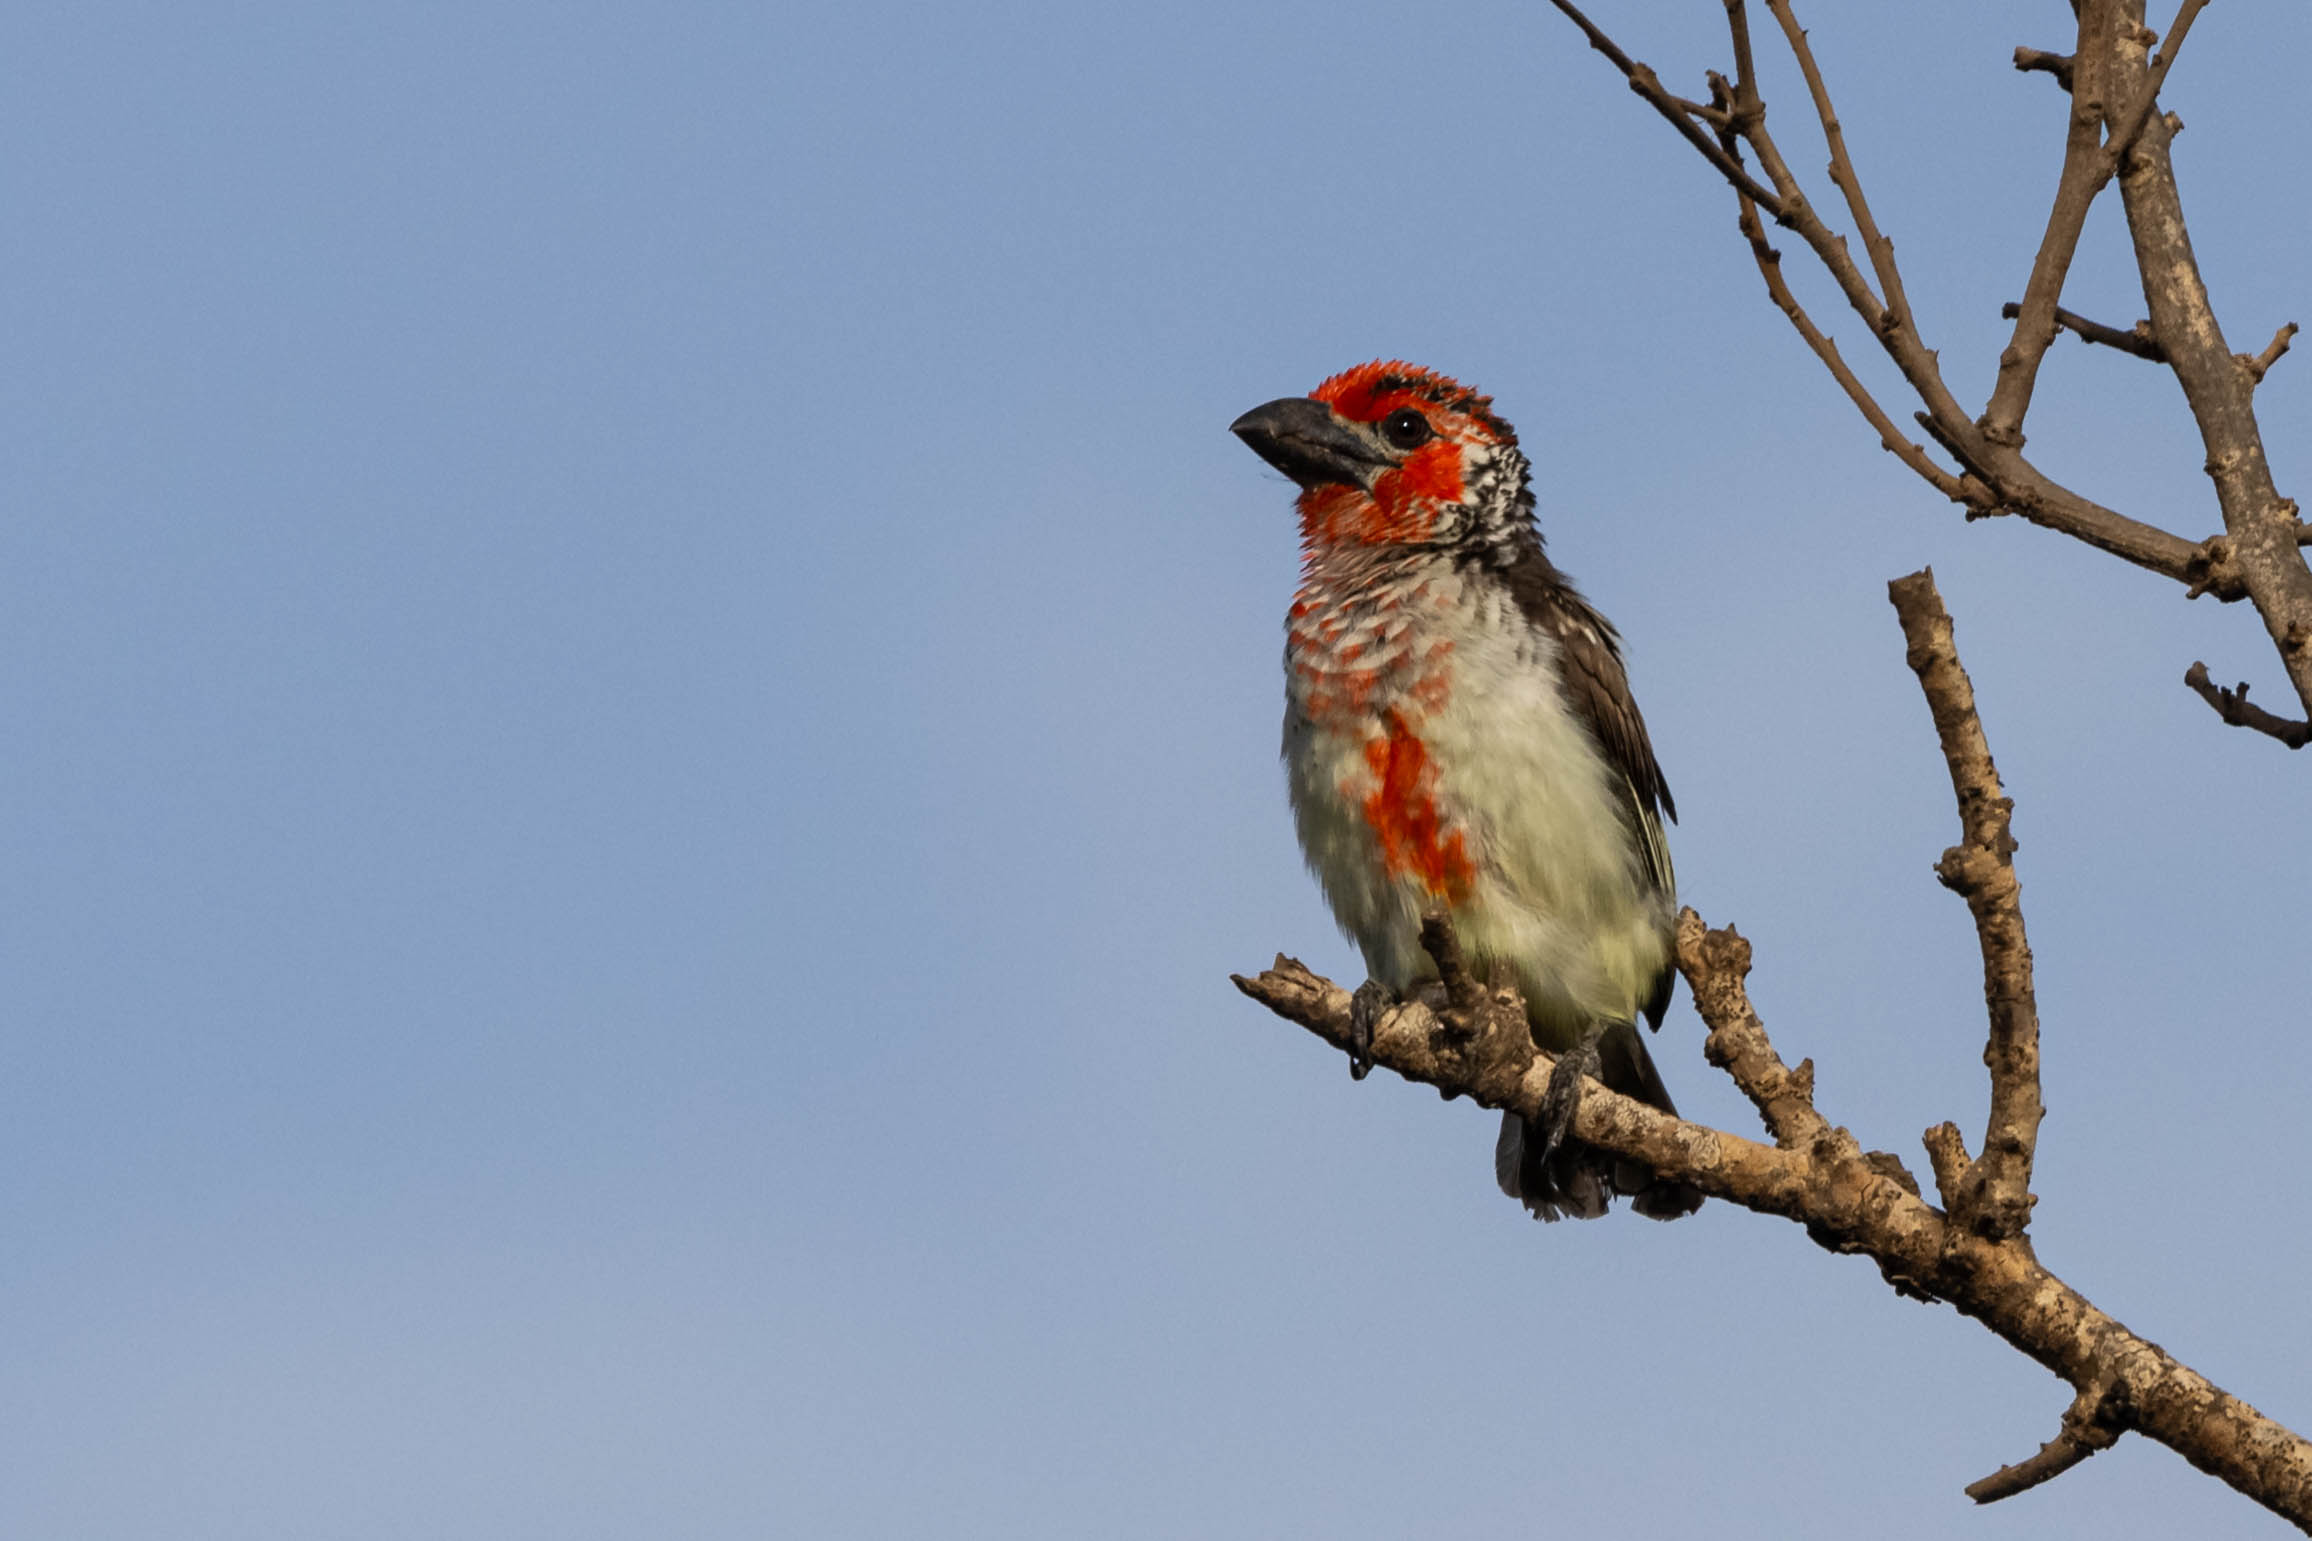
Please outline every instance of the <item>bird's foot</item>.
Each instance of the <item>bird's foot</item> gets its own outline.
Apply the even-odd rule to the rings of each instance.
[[[1354,992],[1351,1001],[1349,1067],[1353,1079],[1363,1080],[1375,1064],[1370,1052],[1376,1026],[1383,1016],[1399,1004],[1397,993],[1378,980],[1369,979]]]
[[[1414,987],[1411,999],[1429,1007],[1429,1036],[1433,1041],[1448,1044],[1464,1044],[1477,1036],[1477,1025],[1455,1010],[1452,1004],[1452,992],[1439,980],[1423,980]]]
[[[1455,1049],[1465,1047],[1478,1036],[1481,1024],[1466,1013],[1456,1009],[1449,988],[1440,981],[1432,980],[1417,985],[1410,999],[1427,1008],[1431,1017],[1430,1033],[1433,1047]]]
[[[1601,1022],[1591,1027],[1576,1046],[1556,1056],[1544,1093],[1537,1118],[1531,1121],[1529,1138],[1537,1142],[1538,1152],[1530,1158],[1536,1165],[1548,1159],[1571,1134],[1580,1101],[1583,1076],[1595,1077],[1601,1072],[1597,1046],[1608,1024]]]

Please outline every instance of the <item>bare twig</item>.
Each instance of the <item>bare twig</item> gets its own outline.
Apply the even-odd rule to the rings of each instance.
[[[2090,208],[2113,174],[2113,164],[2100,149],[2105,78],[2101,50],[2090,45],[2115,19],[2115,0],[2081,0],[2078,10],[2080,47],[2073,69],[2064,160],[2056,192],[2007,348],[2001,353],[1993,392],[1979,422],[1985,439],[2007,448],[2019,448],[2024,441],[2022,426],[2042,360],[2056,333],[2056,306]]]
[[[1722,110],[1712,105],[1698,102],[1671,94],[1668,99],[1681,111],[1715,129],[1724,128],[1726,120]]]
[[[2074,78],[2074,59],[2072,55],[2019,46],[2013,56],[2014,67],[2021,72],[2041,71],[2051,74],[2062,89],[2068,92],[2072,89]]]
[[[1923,447],[1900,432],[1889,415],[1847,363],[1834,341],[1818,327],[1790,288],[1781,267],[1781,253],[1769,243],[1754,200],[1738,192],[1738,224],[1773,301],[1879,435],[1881,447],[1896,456],[1950,499],[1987,511],[1996,506],[1996,497],[1975,477],[1954,474],[1936,463]],[[1721,145],[1738,160],[1739,142],[1731,129],[1721,131]],[[1731,102],[1733,89],[1721,77],[1713,76],[1713,87]]]
[[[1725,0],[1737,75],[1704,115],[1692,112],[1567,0],[1552,1],[1731,184],[1743,203],[1741,227],[1772,298],[1891,452],[1973,518],[2013,514],[2226,601],[2251,597],[2280,650],[2292,684],[2312,715],[2312,571],[2297,552],[2294,513],[2274,491],[2248,404],[2258,372],[2281,355],[2273,348],[2246,360],[2223,351],[2184,234],[2167,153],[2173,116],[2151,109],[2158,86],[2146,61],[2141,0],[2077,0],[2080,45],[2071,57],[2019,49],[2017,67],[2056,73],[2073,94],[2064,173],[1991,398],[1979,420],[1961,409],[1907,309],[1893,251],[1871,216],[1811,49],[1786,0],[1768,0],[1805,75],[1832,154],[1832,171],[1867,246],[1877,286],[1815,210],[1773,139],[1755,79],[1745,0]],[[2229,561],[2213,565],[2204,546],[2095,502],[2048,477],[2021,454],[2022,426],[2041,362],[2059,327],[2067,325],[2101,343],[2167,353],[2200,419],[2233,550]],[[2156,286],[2174,291],[2151,302],[2148,328],[2129,343],[2056,305],[2088,207],[2117,164],[2150,300]],[[1834,340],[1798,305],[1780,271],[1780,256],[1764,239],[1762,214],[1798,234],[1919,398],[1924,431],[1959,465],[1955,474],[1904,433],[1842,358]],[[2158,68],[2168,69],[2203,0],[2186,0]],[[2104,134],[2130,127],[2138,107],[2145,109],[2130,154],[2114,157]],[[1771,192],[1741,164],[1747,142]],[[2209,369],[2220,360],[2226,381],[2213,382]]]
[[[2235,355],[2236,359],[2247,374],[2251,384],[2260,384],[2270,369],[2289,349],[2292,339],[2300,329],[2297,323],[2291,321],[2282,325],[2264,350],[2257,355]]]
[[[2032,964],[2013,861],[2012,801],[2004,795],[1976,709],[1971,684],[1956,651],[1952,624],[1928,569],[1888,585],[1908,646],[1907,660],[1918,677],[1932,713],[1961,814],[1963,842],[1947,850],[1936,869],[1942,881],[1967,901],[1979,936],[1990,1029],[1984,1057],[1992,1079],[1990,1110],[1981,1153],[1960,1184],[1953,1220],[1995,1240],[2023,1236],[2034,1200],[2028,1188],[2043,1108],[2039,1082],[2038,1026]]]
[[[1909,324],[1910,312],[1891,243],[1876,224],[1846,148],[1843,131],[1804,29],[1798,24],[1790,0],[1766,0],[1770,11],[1775,17],[1800,68],[1821,125],[1830,155],[1829,175],[1842,194],[1871,261],[1886,308],[1877,325],[1882,331]]]
[[[1945,1121],[1925,1131],[1923,1141],[1946,1213],[1959,1204],[1963,1181],[1973,1161],[1966,1149],[1962,1133],[1954,1123]]]
[[[1632,59],[1568,0],[1553,0],[1553,4],[1583,31],[1592,48],[1604,55],[1624,73],[1631,90],[1649,102],[1708,160],[1738,188],[1771,210],[1778,210],[1778,199],[1755,181],[1740,166],[1727,159],[1711,137],[1698,126],[1686,109],[1690,104],[1666,91],[1651,67]]]
[[[1979,1504],[1992,1503],[2036,1487],[2116,1443],[2125,1426],[2115,1414],[2112,1384],[2106,1379],[2081,1390],[2063,1416],[2057,1438],[2043,1445],[2035,1455],[1968,1485],[1964,1492]]]
[[[1734,86],[1734,120],[1775,189],[1775,199],[1760,201],[1776,212],[1777,222],[1794,230],[1816,254],[1853,308],[1892,353],[1896,351],[1895,337],[1906,329],[1885,327],[1886,303],[1853,261],[1844,240],[1823,222],[1782,154],[1766,123],[1766,108],[1749,66],[1740,66]],[[1739,4],[1728,4],[1727,11],[1738,60],[1747,59],[1750,52],[1746,10]]]
[[[2164,45],[2125,113],[2113,120],[2113,131],[2105,153],[2114,171],[2123,164],[2149,117],[2180,49],[2194,21],[2208,0],[2182,0]],[[2132,7],[2131,21],[2140,29],[2142,22],[2141,4]]]
[[[1752,1102],[1779,1149],[1810,1150],[1831,1134],[1828,1123],[1814,1107],[1812,1061],[1803,1061],[1795,1072],[1784,1064],[1746,998],[1744,984],[1751,967],[1751,945],[1732,928],[1711,933],[1690,908],[1680,913],[1676,946],[1681,965],[1696,989],[1711,991],[1710,1009],[1703,1013],[1713,1028],[1705,1044],[1705,1058],[1727,1072]]]
[[[2266,734],[2293,749],[2301,749],[2312,740],[2312,722],[2281,717],[2248,701],[2249,684],[2244,681],[2230,689],[2214,686],[2204,662],[2195,662],[2187,671],[2184,682],[2204,699],[2224,722]]]
[[[1736,70],[1735,85],[1740,100],[1763,112],[1763,105],[1756,90],[1754,57],[1748,30],[1745,0],[1725,0]]]
[[[2138,321],[2132,329],[2123,330],[2093,321],[2061,307],[2054,307],[2053,319],[2058,326],[2073,332],[2085,342],[2113,348],[2155,363],[2166,363],[2166,351],[2151,333],[2148,321]],[[2013,319],[2019,317],[2022,307],[2013,301],[2001,306],[2002,318]]]
[[[1738,72],[1729,92],[1729,125],[1751,146],[1774,189],[1769,194],[1720,143],[1710,142],[1705,156],[1744,197],[1804,241],[1925,405],[1929,434],[1959,461],[1963,473],[1953,477],[1899,432],[1850,372],[1832,374],[1881,436],[1881,442],[1948,497],[1965,505],[1970,517],[2006,512],[2073,537],[2135,564],[2185,582],[2194,543],[2086,499],[2044,475],[2013,447],[1988,440],[1942,380],[1936,356],[1910,324],[1888,326],[1890,311],[1836,233],[1823,223],[1774,142],[1749,64],[1751,45],[1743,0],[1728,0],[1727,11]],[[1566,0],[1552,0],[1666,117],[1677,112],[1648,66],[1634,61]],[[1810,321],[1800,333],[1827,366],[1837,351]],[[1689,116],[1677,115],[1681,134],[1691,142],[1709,138]],[[1783,308],[1796,327],[1803,312],[1793,304]],[[1781,307],[1784,299],[1769,283],[1769,291]],[[1762,273],[1770,271],[1771,258],[1761,258]]]

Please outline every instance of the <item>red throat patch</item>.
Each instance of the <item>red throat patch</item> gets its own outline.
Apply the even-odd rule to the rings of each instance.
[[[1386,871],[1393,877],[1416,875],[1433,895],[1456,901],[1467,893],[1475,873],[1460,830],[1445,835],[1434,797],[1435,776],[1424,741],[1411,731],[1396,711],[1385,713],[1387,736],[1367,742],[1363,755],[1379,784],[1363,803],[1364,816],[1378,838]]]

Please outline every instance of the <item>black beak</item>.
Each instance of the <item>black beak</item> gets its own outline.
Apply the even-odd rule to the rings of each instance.
[[[1307,397],[1290,397],[1273,401],[1244,414],[1231,425],[1231,431],[1263,459],[1305,489],[1330,483],[1363,487],[1374,468],[1390,463],[1378,450],[1341,421],[1327,405]]]

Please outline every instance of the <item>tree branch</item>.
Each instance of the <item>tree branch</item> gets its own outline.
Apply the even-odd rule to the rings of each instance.
[[[2067,87],[2070,94],[2065,153],[2057,190],[2016,318],[2011,341],[2000,357],[1994,390],[1980,421],[1986,439],[2016,449],[2024,442],[2022,426],[2042,360],[2056,333],[2056,306],[2090,207],[2114,174],[2114,162],[2104,155],[2100,146],[2105,76],[2101,53],[2086,44],[2109,24],[2114,0],[2082,0],[2078,8],[2079,47]]]
[[[2187,671],[2184,682],[2204,699],[2226,724],[2248,728],[2271,736],[2292,749],[2300,749],[2312,740],[2312,722],[2280,717],[2248,702],[2249,684],[2243,681],[2231,689],[2214,686],[2204,662],[2196,662]]]
[[[1738,192],[1738,224],[1772,300],[1879,435],[1881,445],[1952,500],[1987,513],[1996,509],[1997,497],[1976,477],[1954,474],[1934,462],[1923,447],[1897,430],[1892,418],[1846,362],[1835,342],[1818,327],[1790,288],[1781,268],[1781,253],[1768,242],[1754,199]],[[1732,107],[1738,89],[1713,72],[1711,85],[1728,109],[1723,114],[1731,124],[1736,115]],[[1720,132],[1721,147],[1739,162],[1739,142],[1731,125]]]
[[[2161,341],[2197,424],[2239,580],[2264,623],[2302,706],[2312,716],[2312,573],[2296,543],[2296,507],[2276,489],[2253,408],[2254,380],[2225,343],[2188,238],[2170,150],[2172,131],[2159,113],[2146,110],[2118,178],[2153,332]],[[2142,44],[2125,24],[2106,46],[2116,75],[2111,93],[2146,107],[2176,49],[2184,23],[2199,7],[2185,0],[2159,72],[2146,65]],[[2122,21],[2140,29],[2143,0],[2118,0]],[[2115,136],[2131,124],[2111,121]]]
[[[2307,1531],[2312,1533],[2312,1444],[2207,1380],[2103,1312],[2038,1261],[2021,1226],[2037,1121],[2036,1020],[2029,1004],[2028,955],[2012,878],[2009,816],[1932,583],[1924,573],[1894,585],[1923,689],[1936,718],[1967,838],[1953,853],[1986,897],[1976,910],[1992,1016],[1993,1111],[1985,1155],[1970,1163],[1957,1128],[1947,1123],[1927,1132],[1926,1143],[1947,1211],[1928,1204],[1892,1157],[1868,1150],[1815,1107],[1811,1063],[1786,1067],[1746,993],[1752,949],[1732,928],[1712,932],[1690,908],[1678,916],[1677,963],[1710,1034],[1705,1052],[1747,1095],[1776,1143],[1769,1145],[1673,1117],[1586,1080],[1572,1130],[1578,1138],[1734,1205],[1796,1221],[1826,1250],[1869,1255],[1898,1291],[1948,1302],[2069,1383],[2077,1395],[2055,1442],[1968,1490],[1986,1503],[2049,1479],[2133,1428]],[[1534,1049],[1515,988],[1497,980],[1481,1001],[1441,916],[1422,929],[1443,981],[1447,1013],[1479,1017],[1475,1032],[1458,1030],[1421,999],[1390,1009],[1372,1029],[1371,1061],[1453,1096],[1531,1117],[1539,1114],[1554,1062]],[[1351,993],[1282,955],[1268,972],[1233,980],[1241,991],[1345,1052],[1353,1052]]]
[[[1794,1071],[1784,1064],[1747,1000],[1745,982],[1751,967],[1751,945],[1733,930],[1710,932],[1690,908],[1679,915],[1676,942],[1679,965],[1697,991],[1710,990],[1710,1009],[1702,1013],[1713,1028],[1703,1048],[1708,1063],[1725,1070],[1751,1101],[1779,1149],[1810,1151],[1834,1133],[1813,1104],[1813,1068],[1806,1060]]]
[[[1818,216],[1766,127],[1766,107],[1755,86],[1744,0],[1726,0],[1736,66],[1727,123],[1752,148],[1774,189],[1770,193],[1744,170],[1735,156],[1678,109],[1649,66],[1633,59],[1566,0],[1553,0],[1643,96],[1647,97],[1741,194],[1803,239],[1927,409],[1922,415],[1931,436],[1960,462],[1963,474],[1954,477],[1903,436],[1841,361],[1831,372],[1890,449],[1946,496],[1965,505],[1971,517],[2008,512],[2180,581],[2191,583],[2195,543],[2095,503],[2048,478],[2010,445],[1993,442],[1960,406],[1940,374],[1938,362],[1905,314],[1883,302],[1840,238]],[[1837,349],[1774,284],[1770,257],[1760,256],[1761,239],[1751,242],[1774,299],[1827,366]],[[1873,248],[1873,262],[1895,273],[1891,244]]]
[[[1727,159],[1686,110],[1692,105],[1666,91],[1651,67],[1632,59],[1568,0],[1552,0],[1553,4],[1582,30],[1593,49],[1606,56],[1625,75],[1631,90],[1653,105],[1677,130],[1741,192],[1769,208],[1778,210],[1778,200],[1738,165]]]
[[[2036,1454],[1967,1486],[1965,1493],[1981,1505],[1996,1502],[2042,1484],[2117,1442],[2124,1425],[2117,1419],[2111,1382],[2103,1381],[2081,1390],[2063,1417],[2057,1438],[2043,1445]]]
[[[2103,1312],[2037,1261],[2022,1238],[1999,1241],[1969,1231],[1926,1203],[1842,1128],[1795,1111],[1800,1086],[1761,1093],[1814,1132],[1785,1149],[1681,1120],[1586,1080],[1573,1129],[1578,1137],[1734,1205],[1796,1221],[1826,1250],[1867,1254],[1899,1286],[1949,1303],[2078,1388],[2109,1380],[2124,1421],[2257,1502],[2312,1533],[2312,1444],[2207,1380]],[[1431,1008],[1414,1001],[1385,1014],[1374,1030],[1370,1058],[1408,1080],[1528,1117],[1538,1116],[1551,1065],[1523,1033],[1493,1035],[1482,1051],[1465,1053],[1444,1043]],[[1714,1038],[1739,1047],[1731,1059],[1755,1067],[1763,1090],[1780,1064],[1748,999],[1740,971],[1749,948],[1732,930],[1710,931],[1690,909],[1681,915],[1679,962]],[[1346,1053],[1350,1048],[1350,992],[1281,955],[1270,970],[1233,981],[1244,993]],[[1496,990],[1503,1007],[1523,1011],[1512,991]]]
[[[1932,713],[1961,816],[1963,843],[1947,850],[1936,868],[1941,882],[1965,898],[1977,927],[1990,1032],[1984,1055],[1992,1080],[1990,1109],[1982,1151],[1959,1184],[1953,1218],[1978,1233],[2000,1239],[2024,1235],[2034,1200],[2028,1188],[2043,1109],[2039,1078],[2039,1034],[2032,964],[2013,863],[2012,800],[2004,795],[1975,705],[1971,684],[1955,648],[1954,630],[1929,569],[1894,581],[1888,588],[1908,645],[1907,662],[1917,675]]]
[[[2283,324],[2276,332],[2272,340],[2260,354],[2252,356],[2242,354],[2235,357],[2249,378],[2251,385],[2260,384],[2270,369],[2289,349],[2293,338],[2300,329],[2297,323],[2291,321]]]
[[[2013,65],[2020,72],[2046,72],[2053,76],[2060,87],[2068,93],[2074,86],[2074,59],[2072,55],[2054,53],[2050,51],[2019,46],[2014,52]]]
[[[2058,327],[2071,330],[2085,342],[2110,347],[2155,363],[2165,363],[2168,359],[2165,350],[2151,333],[2148,321],[2140,321],[2131,329],[2123,330],[2090,320],[2060,307],[2054,307],[2053,320]],[[2022,307],[2013,301],[2001,306],[2002,318],[2013,319],[2020,317]]]
[[[1846,148],[1843,132],[1805,31],[1797,21],[1789,0],[1766,0],[1803,75],[1830,153],[1829,175],[1842,194],[1873,266],[1886,307],[1877,324],[1882,331],[1910,325],[1910,313],[1899,270],[1894,260],[1892,243],[1878,228]]]

